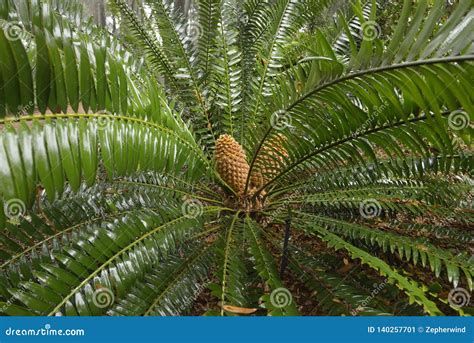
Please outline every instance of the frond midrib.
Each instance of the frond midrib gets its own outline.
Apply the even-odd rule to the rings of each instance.
[[[121,115],[117,115],[102,113],[56,113],[54,114],[29,115],[18,117],[6,117],[0,120],[0,125],[5,124],[19,122],[24,122],[36,120],[59,119],[82,118],[106,118],[110,120],[121,120],[138,123],[144,126],[157,129],[175,138],[188,147],[193,151],[197,153],[198,157],[209,167],[209,162],[202,150],[198,149],[197,145],[193,145],[188,141],[185,140],[174,131],[169,128],[160,125],[140,118]]]
[[[222,294],[221,297],[221,316],[225,315],[224,314],[225,296],[226,292],[225,292],[227,281],[227,271],[226,273],[228,263],[230,247],[232,240],[232,234],[236,220],[237,220],[239,215],[241,211],[237,211],[233,218],[228,231],[226,240],[225,245],[224,253],[223,272],[222,280],[221,285]]]

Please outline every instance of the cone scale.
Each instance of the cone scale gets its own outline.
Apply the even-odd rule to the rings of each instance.
[[[230,135],[225,134],[220,136],[216,142],[215,158],[216,164],[216,168],[223,181],[230,187],[231,187],[238,196],[242,196],[245,191],[246,181],[250,168],[246,158],[246,155],[241,145]],[[250,182],[248,190],[248,194],[252,195],[271,178],[279,173],[283,164],[283,156],[287,156],[286,150],[282,145],[285,139],[283,135],[277,135],[268,141],[268,144],[262,148],[262,154],[257,158],[254,169],[250,178]]]

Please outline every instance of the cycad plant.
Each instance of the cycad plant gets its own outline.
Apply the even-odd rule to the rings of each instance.
[[[474,264],[472,256],[473,202],[473,77],[474,73],[472,1],[459,1],[448,16],[444,0],[405,0],[395,27],[382,33],[376,19],[382,1],[355,1],[338,11],[338,0],[196,0],[185,15],[170,0],[145,0],[133,11],[124,0],[113,0],[108,3],[120,28],[112,33],[87,21],[80,3],[73,0],[1,0],[0,5],[0,195],[4,211],[0,211],[0,310],[7,315],[172,315],[183,314],[236,315],[414,315],[469,314]]]

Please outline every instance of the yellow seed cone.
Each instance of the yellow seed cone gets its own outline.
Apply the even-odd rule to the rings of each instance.
[[[284,148],[283,144],[286,138],[283,134],[278,134],[267,141],[269,142],[263,146],[255,163],[255,167],[252,173],[251,178],[252,187],[258,188],[275,176],[280,172],[284,165],[284,157],[288,156],[287,150]]]
[[[215,152],[216,166],[217,170],[221,177],[238,195],[242,195],[245,189],[246,180],[249,170],[249,166],[246,160],[246,156],[242,147],[234,138],[225,134],[220,136],[216,142],[216,148]]]

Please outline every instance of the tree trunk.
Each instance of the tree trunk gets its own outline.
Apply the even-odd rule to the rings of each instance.
[[[100,0],[97,2],[98,10],[98,23],[101,27],[105,27],[106,25],[106,20],[105,5],[104,0]]]

